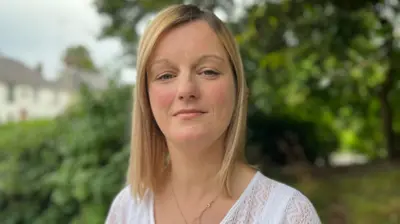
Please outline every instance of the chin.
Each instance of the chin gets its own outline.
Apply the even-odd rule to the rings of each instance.
[[[190,129],[192,130],[181,130],[177,132],[173,133],[173,134],[171,137],[177,142],[188,143],[188,141],[196,143],[195,142],[203,141],[206,139],[210,139],[210,131],[204,130],[196,130]]]
[[[207,139],[207,136],[205,134],[195,133],[183,133],[174,137],[175,141],[180,142],[195,141],[193,142],[200,141],[204,141],[202,140]]]

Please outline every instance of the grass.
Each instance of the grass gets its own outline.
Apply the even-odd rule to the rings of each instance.
[[[362,168],[358,167],[344,169],[340,172],[336,172],[335,169],[321,172],[317,175],[306,175],[296,180],[291,184],[304,193],[312,202],[316,208],[320,216],[323,223],[339,223],[344,224],[348,223],[355,224],[400,224],[400,164],[392,164],[387,163],[383,164],[378,164],[368,165]]]

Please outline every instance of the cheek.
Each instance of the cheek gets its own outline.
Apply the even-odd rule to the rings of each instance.
[[[149,87],[149,93],[150,103],[154,114],[154,111],[164,113],[169,111],[164,111],[168,109],[169,109],[173,101],[175,96],[175,91],[171,88],[166,87],[168,86],[161,86],[155,85]]]
[[[222,112],[226,115],[227,112],[231,112],[233,110],[235,97],[234,87],[232,85],[225,83],[221,85],[215,86],[211,92],[210,90],[210,99],[214,99],[214,105],[219,108],[220,108],[221,112]]]

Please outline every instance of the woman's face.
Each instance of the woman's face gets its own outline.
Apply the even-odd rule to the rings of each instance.
[[[234,78],[227,54],[217,36],[205,21],[194,21],[177,27],[168,31],[160,38],[148,63],[147,68],[149,97],[152,111],[159,127],[169,143],[191,145],[195,147],[206,147],[222,137],[230,122],[235,104],[235,91]]]

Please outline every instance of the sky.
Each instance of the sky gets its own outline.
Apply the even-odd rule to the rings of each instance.
[[[43,67],[43,74],[46,78],[53,79],[62,68],[62,63],[61,59],[63,51],[70,46],[81,44],[85,45],[89,50],[95,63],[101,67],[106,67],[118,65],[120,61],[119,57],[123,53],[121,44],[119,40],[115,38],[111,39],[99,39],[100,32],[106,21],[105,17],[98,14],[93,4],[93,0],[37,0],[33,1],[25,0],[0,0],[0,54],[7,57],[20,61],[30,67],[34,68],[38,63],[42,63]],[[124,66],[122,79],[127,82],[134,82],[135,78],[134,69]]]

